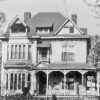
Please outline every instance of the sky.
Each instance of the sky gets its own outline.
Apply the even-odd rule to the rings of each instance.
[[[84,0],[1,0],[0,5],[0,10],[6,13],[6,17],[7,21],[6,26],[13,20],[16,15],[19,15],[23,20],[24,12],[31,12],[32,16],[33,16],[39,12],[59,12],[65,16],[70,18],[71,14],[77,14],[77,25],[80,27],[87,28],[88,30],[88,34],[91,35],[96,34],[100,35],[100,25],[96,25],[99,24],[100,24],[100,18],[98,21],[95,17],[95,15],[91,10],[91,8],[86,5],[87,4],[82,1]]]

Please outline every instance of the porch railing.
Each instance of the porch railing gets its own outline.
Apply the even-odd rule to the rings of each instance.
[[[44,57],[40,57],[39,59],[38,57],[38,62],[42,61],[43,62],[48,62],[49,63],[50,62],[50,58]]]

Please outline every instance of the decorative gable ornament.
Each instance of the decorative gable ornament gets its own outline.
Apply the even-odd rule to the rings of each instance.
[[[35,66],[38,68],[43,68],[47,67],[42,61],[40,62]]]
[[[19,15],[17,15],[12,21],[9,25],[10,28],[15,22],[17,23],[21,23],[26,27],[27,26],[25,22],[21,19]]]

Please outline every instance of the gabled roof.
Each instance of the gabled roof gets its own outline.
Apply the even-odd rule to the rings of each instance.
[[[54,34],[55,35],[59,32],[68,21],[70,21],[79,32],[83,35],[84,35],[83,31],[74,23],[70,17],[69,16],[66,20],[61,26]]]
[[[9,26],[10,28],[17,19],[25,26],[27,26],[25,22],[21,19],[19,15],[17,15],[8,26],[8,28]]]
[[[49,32],[51,33],[46,35],[53,35],[54,31],[55,33],[57,29],[58,30],[60,26],[64,23],[66,19],[61,13],[57,12],[48,12],[50,13],[44,12],[46,13],[39,13],[34,16],[29,20],[25,23],[30,27],[30,33],[28,33],[28,37],[32,37],[34,35],[40,35],[36,33],[36,27],[48,27],[52,25],[53,25],[53,32]]]
[[[27,35],[28,38],[37,37],[35,36],[46,37],[51,37],[51,38],[58,35],[55,35],[62,29],[65,24],[69,21],[74,25],[81,34],[79,35],[78,35],[79,37],[84,35],[84,37],[85,39],[85,36],[88,36],[84,34],[76,24],[69,18],[65,18],[61,13],[57,12],[45,12],[45,13],[43,12],[41,13],[39,13],[34,16],[30,19],[25,22],[22,20],[21,19],[19,16],[16,16],[13,21],[9,24],[6,34],[3,35],[4,37],[9,38],[10,34],[9,26],[11,26],[16,19],[19,18],[19,19],[26,27],[26,24],[28,28],[29,26],[29,30],[30,30]],[[51,27],[49,26],[53,26],[53,31],[47,34],[40,34],[36,33],[36,28],[39,27]],[[74,38],[77,37],[77,35],[75,35]]]

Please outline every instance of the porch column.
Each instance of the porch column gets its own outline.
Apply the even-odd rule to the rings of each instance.
[[[84,74],[82,74],[82,95],[84,95]]]
[[[49,75],[48,71],[46,72],[47,76],[47,84],[46,91],[46,95],[48,95],[48,82],[49,84],[48,80],[49,82],[48,77],[49,79],[48,75]]]
[[[33,95],[34,94],[34,90],[36,90],[36,73],[37,72],[33,71],[29,74],[31,74],[31,83],[30,90],[30,94]]]
[[[10,83],[11,79],[10,81],[11,74],[9,73],[8,73],[8,90],[10,90]]]
[[[99,72],[97,72],[97,93],[99,96]]]

